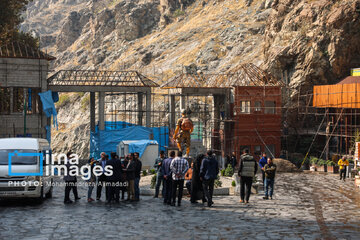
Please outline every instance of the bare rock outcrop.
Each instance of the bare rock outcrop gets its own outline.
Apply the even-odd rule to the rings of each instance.
[[[314,84],[331,84],[348,75],[351,68],[360,66],[360,32],[356,30],[360,28],[360,23],[359,0],[354,0],[338,1],[334,0],[330,1],[326,0],[309,1],[299,0],[277,0],[272,3],[273,10],[267,23],[265,34],[265,43],[264,52],[266,65],[268,70],[280,79],[284,78],[285,70],[292,86],[296,87],[301,85],[303,90],[311,90]]]

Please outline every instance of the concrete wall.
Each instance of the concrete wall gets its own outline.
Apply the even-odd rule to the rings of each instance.
[[[48,61],[43,59],[33,59],[11,58],[0,58],[0,87],[9,87],[40,88],[42,92],[47,91],[48,87],[47,85]],[[12,137],[24,134],[24,117],[23,113],[11,113],[9,114],[0,113],[0,137]],[[45,127],[49,121],[42,112],[39,114],[29,114],[26,118],[26,133],[30,134],[34,137],[39,137],[46,138],[46,132]]]

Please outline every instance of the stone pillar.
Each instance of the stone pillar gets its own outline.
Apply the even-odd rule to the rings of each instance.
[[[90,92],[90,130],[91,132],[95,132],[95,92]]]
[[[99,130],[105,130],[105,92],[99,92],[99,98],[98,102],[99,104],[98,108],[99,120]]]
[[[169,111],[169,124],[171,129],[175,129],[176,125],[175,112],[175,106],[176,108],[175,101],[175,95],[170,95],[169,108],[170,108]]]
[[[143,121],[143,94],[140,92],[139,91],[137,95],[138,97],[137,96],[138,103],[137,101],[138,111],[138,115],[137,124],[141,126]]]
[[[148,90],[146,93],[146,127],[151,127],[152,120],[151,119],[151,90]]]

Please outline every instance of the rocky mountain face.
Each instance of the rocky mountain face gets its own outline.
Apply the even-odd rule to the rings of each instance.
[[[24,16],[23,30],[36,32],[40,36],[41,46],[58,58],[53,64],[54,70],[67,69],[105,69],[112,70],[135,69],[150,77],[159,83],[180,72],[190,65],[203,72],[225,72],[230,71],[242,63],[251,62],[269,72],[279,79],[288,82],[295,95],[297,87],[301,85],[305,92],[315,84],[333,83],[349,74],[350,67],[360,67],[360,27],[360,0],[196,0],[33,0]],[[84,144],[76,147],[85,157],[88,153],[88,124],[88,109],[80,104],[88,95],[80,96],[73,95],[69,95],[73,104],[66,104],[59,108],[59,120],[66,128],[54,133],[53,145],[55,150],[68,148],[75,139],[65,136],[71,131],[77,131]]]
[[[265,44],[263,51],[266,64],[266,69],[273,73],[277,78],[283,78],[286,71],[292,87],[302,86],[305,91],[311,90],[313,84],[331,84],[350,74],[350,68],[356,67],[360,67],[360,30],[360,1],[351,0],[347,1],[329,0],[305,1],[307,0],[280,0],[272,2],[272,13],[267,23],[264,40]]]

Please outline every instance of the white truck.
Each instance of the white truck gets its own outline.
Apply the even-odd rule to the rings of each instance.
[[[51,150],[49,142],[45,139],[31,138],[2,138],[0,141],[0,199],[15,198],[36,198],[41,200],[52,197],[53,185],[53,176],[45,176],[45,174],[41,174],[41,172],[45,173],[46,157],[51,160]],[[39,161],[43,158],[42,165]],[[40,166],[44,167],[42,172]]]

